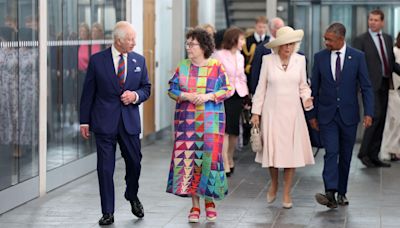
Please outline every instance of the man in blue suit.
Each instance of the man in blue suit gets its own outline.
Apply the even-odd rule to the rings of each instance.
[[[100,191],[102,212],[103,216],[99,221],[99,225],[111,225],[114,221],[114,203],[115,199],[113,177],[115,166],[115,158],[116,144],[119,144],[126,167],[125,182],[126,180],[125,198],[130,202],[133,214],[139,218],[144,216],[143,207],[137,196],[139,187],[138,183],[141,169],[141,147],[139,135],[141,131],[141,123],[139,111],[139,105],[149,98],[151,85],[149,81],[144,57],[132,51],[135,45],[136,34],[131,24],[122,20],[116,24],[113,31],[114,42],[111,47],[94,55],[90,59],[81,99],[80,114],[80,130],[83,138],[88,139],[91,131],[95,134],[97,150],[97,168]]]
[[[325,188],[325,194],[316,194],[316,198],[317,202],[330,208],[335,208],[339,205],[348,205],[349,202],[346,196],[348,179],[353,147],[355,142],[358,122],[360,121],[358,99],[358,91],[361,90],[364,110],[364,115],[363,124],[366,128],[372,125],[373,107],[373,90],[368,75],[367,67],[364,54],[357,50],[346,45],[345,40],[346,29],[341,23],[333,23],[327,29],[324,35],[325,43],[327,48],[315,54],[311,83],[312,95],[314,98],[314,109],[308,113],[308,118],[313,129],[320,131],[321,138],[324,143],[325,150],[323,176]],[[338,193],[337,200],[335,196],[336,192]]]

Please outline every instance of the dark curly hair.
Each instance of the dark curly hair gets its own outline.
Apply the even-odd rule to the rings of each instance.
[[[241,35],[245,35],[244,31],[237,27],[235,27],[233,26],[226,30],[223,37],[222,47],[225,49],[229,50],[238,45],[239,37]]]
[[[397,35],[396,42],[395,41],[395,46],[398,48],[400,48],[400,31]]]
[[[196,29],[189,30],[187,34],[186,35],[186,39],[191,39],[199,41],[200,47],[203,50],[205,59],[206,58],[209,58],[212,54],[214,51],[214,47],[215,47],[213,38],[210,35],[207,31],[201,28],[194,28]]]

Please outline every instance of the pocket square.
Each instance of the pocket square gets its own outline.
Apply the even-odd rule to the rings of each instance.
[[[134,71],[135,72],[141,72],[141,68],[138,66],[137,66]]]

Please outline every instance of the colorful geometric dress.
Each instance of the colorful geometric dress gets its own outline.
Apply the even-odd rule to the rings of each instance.
[[[225,117],[223,100],[225,100],[232,89],[226,76],[224,68],[219,61],[210,58],[207,65],[200,67],[193,65],[189,59],[185,59],[179,63],[175,73],[169,82],[170,88],[167,94],[176,101],[176,106],[174,118],[175,137],[167,186],[167,192],[180,196],[188,197],[194,195],[210,200],[214,199],[219,200],[223,199],[228,192],[226,176],[223,165],[222,149],[225,127]],[[196,92],[200,94],[210,93],[214,94],[215,101],[208,101],[201,105],[196,105],[188,101],[181,101],[180,96],[182,92]]]

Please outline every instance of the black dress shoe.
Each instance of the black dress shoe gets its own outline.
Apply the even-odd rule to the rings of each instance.
[[[337,203],[342,206],[346,206],[349,205],[349,202],[346,196],[344,195],[338,194],[337,199]]]
[[[230,177],[232,173],[230,172],[224,172],[226,173],[226,177]]]
[[[230,169],[230,173],[233,174],[234,172],[235,167],[231,167]]]
[[[110,225],[114,223],[114,219],[113,214],[109,213],[105,214],[104,213],[102,217],[99,221],[99,225]]]
[[[328,207],[329,208],[334,209],[332,208],[337,208],[337,202],[335,198],[335,194],[336,193],[328,191],[330,192],[326,192],[326,194],[317,193],[315,196],[316,201],[320,204]]]
[[[360,161],[368,168],[376,167],[375,166],[375,164],[373,163],[369,157],[365,156],[363,157],[359,157]]]
[[[386,168],[391,167],[391,164],[384,162],[378,159],[374,160],[371,160],[373,164],[377,167],[382,167]]]
[[[131,210],[134,215],[139,218],[143,218],[144,216],[144,210],[142,205],[140,201],[138,200],[140,199],[138,199],[130,201],[131,206]]]

